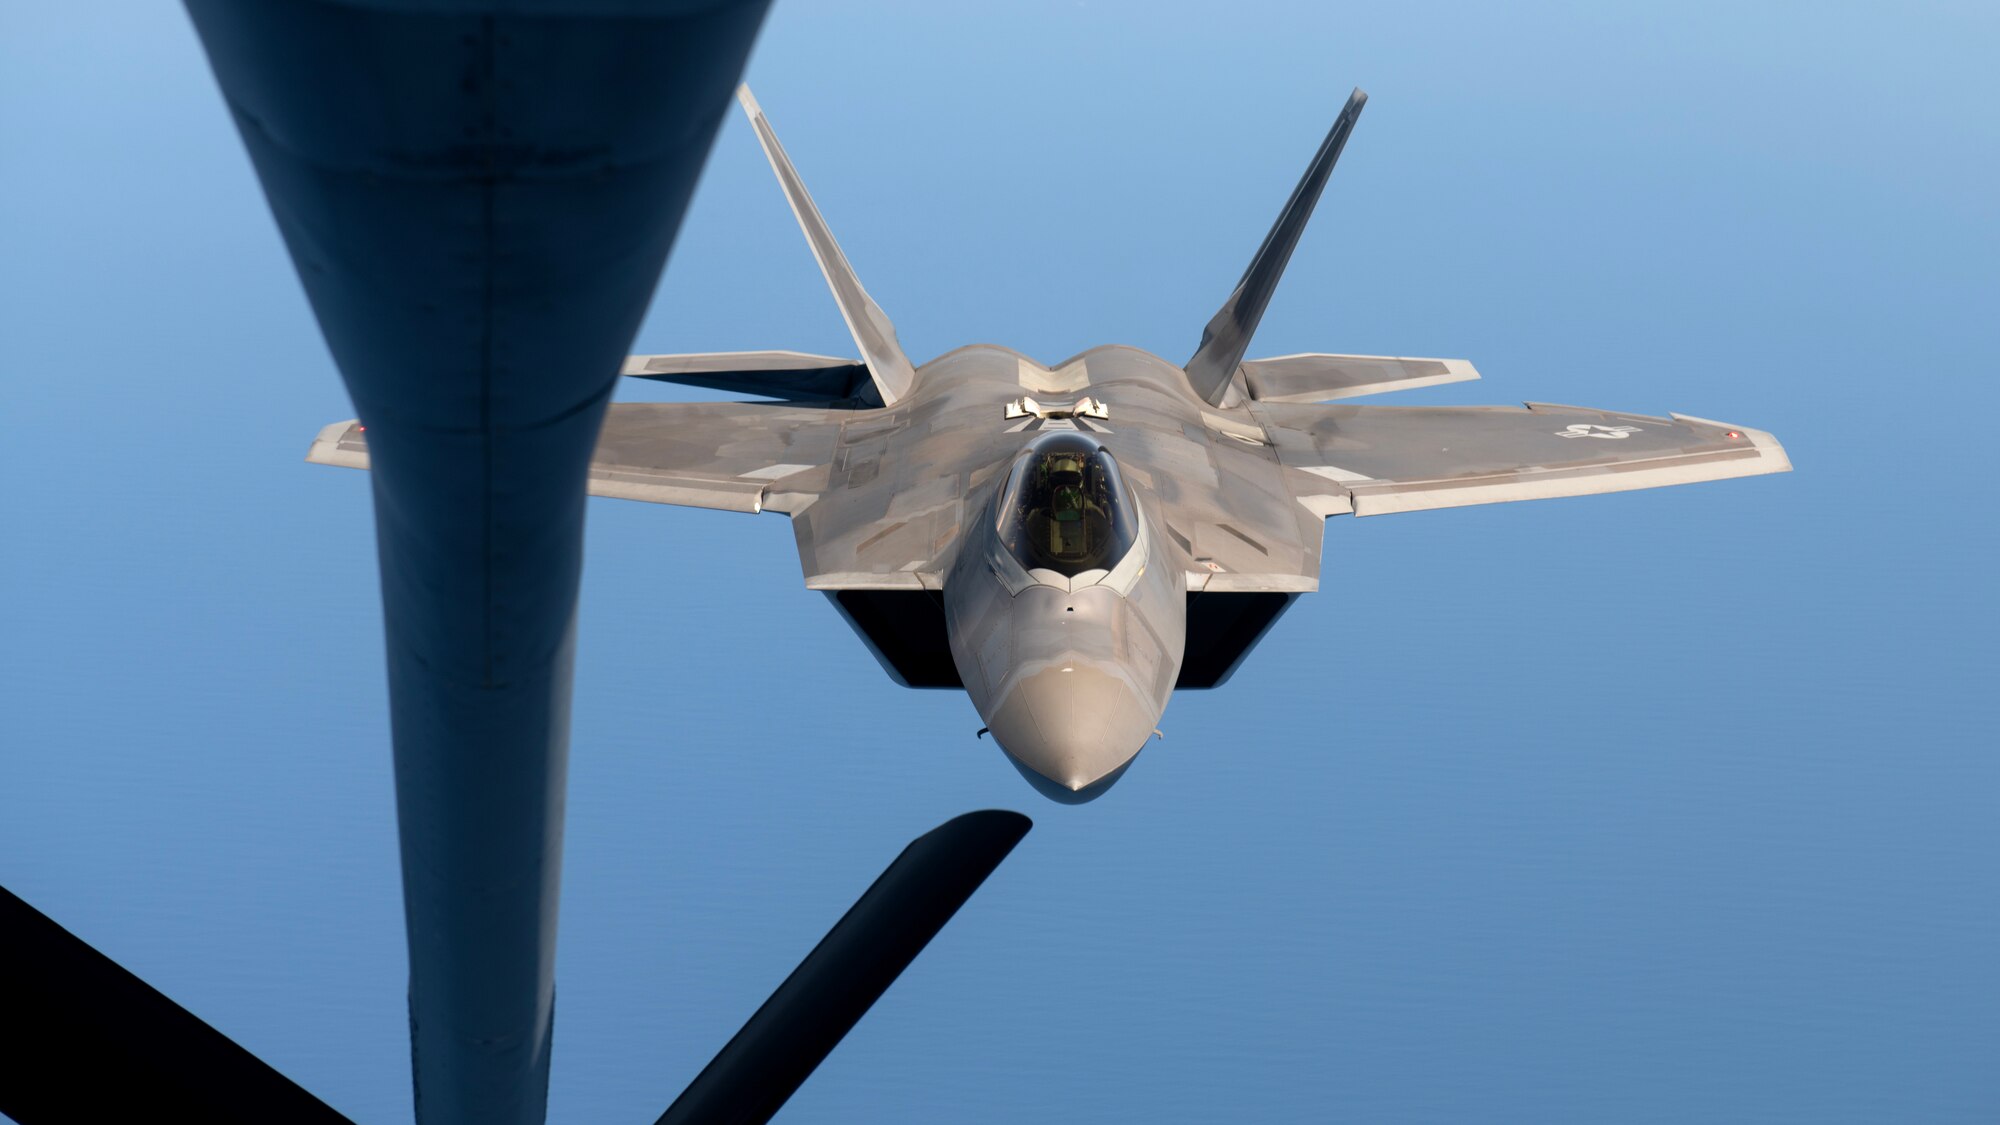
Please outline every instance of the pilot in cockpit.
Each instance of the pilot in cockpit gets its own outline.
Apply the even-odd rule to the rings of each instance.
[[[1025,450],[1008,483],[1000,506],[1002,539],[1025,568],[1052,570],[1067,576],[1114,566],[1133,542],[1131,519],[1123,513],[1122,486],[1109,452],[1081,434],[1048,435]]]

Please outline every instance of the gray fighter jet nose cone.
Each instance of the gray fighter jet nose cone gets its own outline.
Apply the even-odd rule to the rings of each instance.
[[[1159,718],[1153,707],[1133,691],[1121,675],[1082,659],[1059,660],[1018,680],[987,720],[994,738],[1032,783],[1046,795],[1069,804],[1093,799],[1109,788],[1145,744]]]
[[[1034,770],[1012,755],[1008,755],[1008,761],[1036,791],[1051,800],[1061,804],[1078,805],[1091,802],[1101,796],[1126,773],[1137,758],[1137,754],[1097,781],[1074,790],[1055,782]]]

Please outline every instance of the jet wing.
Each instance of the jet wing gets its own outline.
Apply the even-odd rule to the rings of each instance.
[[[766,510],[788,512],[822,489],[845,411],[777,403],[623,403],[610,405],[589,469],[589,494],[667,504],[753,513]],[[314,442],[307,460],[324,464],[367,469],[369,462],[364,426],[350,420],[325,427]]]
[[[1289,470],[1299,499],[1322,513],[1367,515],[1617,491],[1787,471],[1791,463],[1775,438],[1762,431],[1675,414],[1665,418],[1531,402],[1524,407],[1397,407],[1255,403],[1251,406]]]

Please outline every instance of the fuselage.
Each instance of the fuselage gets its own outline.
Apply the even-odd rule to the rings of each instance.
[[[1136,348],[1107,345],[1048,366],[999,346],[975,344],[917,367],[910,393],[888,406],[826,412],[839,434],[831,448],[771,454],[785,462],[825,463],[820,474],[802,470],[760,496],[763,509],[790,513],[808,587],[826,591],[892,676],[911,686],[962,687],[999,745],[1039,789],[1061,800],[1090,799],[1144,747],[1176,687],[1216,687],[1292,597],[1315,588],[1326,507],[1308,501],[1337,485],[1287,469],[1254,404],[1233,384],[1215,405],[1196,396],[1182,367]],[[1039,495],[1021,492],[1031,467]]]
[[[1186,633],[1187,560],[1170,535],[1157,500],[1177,461],[1206,457],[1205,404],[1192,395],[1181,368],[1135,348],[1101,347],[1050,369],[1006,349],[983,346],[958,350],[925,365],[906,408],[926,432],[914,441],[988,445],[990,470],[967,482],[955,552],[942,571],[942,591],[952,658],[971,701],[996,742],[1036,788],[1059,800],[1089,800],[1109,787],[1154,734],[1181,670]]]
[[[1030,781],[1057,800],[1083,800],[1100,792],[1123,771],[1158,725],[1182,662],[1186,619],[1184,578],[1168,559],[1136,493],[1123,486],[1111,455],[1088,430],[1042,433],[1023,448],[984,504],[977,505],[945,584],[944,599],[952,656],[971,700],[994,737]],[[1077,462],[1098,468],[1094,474],[1069,468]]]

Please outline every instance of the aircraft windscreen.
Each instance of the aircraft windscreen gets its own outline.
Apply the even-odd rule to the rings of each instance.
[[[998,504],[997,529],[1002,541],[1024,568],[1053,570],[1065,576],[1114,567],[1132,545],[1136,535],[1137,513],[1133,511],[1114,460],[1097,442],[1080,433],[1055,433],[1039,439],[1018,457]]]

